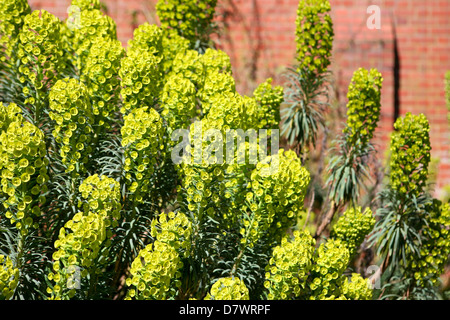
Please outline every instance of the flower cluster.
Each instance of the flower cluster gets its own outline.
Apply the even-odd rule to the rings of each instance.
[[[0,0],[0,22],[1,20],[0,29],[0,37],[5,36],[9,36],[13,37],[17,35],[24,22],[24,17],[30,13],[31,13],[31,10],[27,0]]]
[[[77,206],[83,207],[84,214],[88,214],[89,211],[94,212],[105,218],[106,227],[112,226],[112,229],[118,225],[118,220],[120,217],[120,211],[121,207],[120,200],[120,186],[118,182],[113,179],[106,176],[99,176],[96,174],[86,178],[79,186],[79,192],[81,193],[82,199]]]
[[[5,108],[1,103],[0,110],[1,114],[0,119],[5,119],[0,124],[2,130],[0,136],[0,162],[1,182],[2,192],[7,196],[3,204],[6,211],[5,215],[12,223],[16,223],[16,227],[23,233],[27,233],[28,228],[33,225],[33,215],[38,216],[41,214],[39,205],[45,202],[45,198],[42,194],[47,191],[46,183],[48,180],[47,170],[48,160],[45,158],[46,154],[46,148],[43,132],[31,123],[24,120],[19,111],[17,105],[11,104]]]
[[[253,205],[250,205],[250,210],[258,213],[260,227],[262,231],[269,230],[270,234],[276,238],[284,232],[290,227],[294,225],[303,207],[303,203],[307,188],[310,181],[310,174],[301,164],[300,160],[292,150],[287,151],[280,149],[277,155],[270,156],[266,159],[266,163],[259,162],[251,175],[251,180],[248,185],[249,191],[246,196],[248,202],[253,199]]]
[[[297,59],[299,64],[299,68],[307,70],[312,73],[317,74],[323,74],[329,67],[334,35],[332,20],[330,14],[331,8],[329,0],[301,0],[298,6],[296,24]]]
[[[179,74],[188,79],[192,81],[192,82],[198,90],[203,87],[204,78],[204,74],[203,55],[199,54],[196,50],[182,50],[176,54],[173,60],[171,74]]]
[[[442,203],[435,199],[428,209],[430,214],[429,221],[429,225],[423,231],[424,240],[420,248],[420,258],[414,257],[408,260],[413,272],[415,280],[422,286],[426,287],[428,280],[435,286],[439,281],[439,277],[443,274],[450,250],[450,239],[449,235],[450,221],[450,203]]]
[[[124,169],[126,173],[127,182],[130,183],[130,191],[133,195],[134,200],[138,202],[142,202],[142,195],[149,191],[150,186],[150,182],[149,178],[152,176],[157,159],[158,152],[162,147],[163,124],[160,115],[153,108],[141,107],[134,110],[124,117],[124,124],[121,129],[122,139],[122,145],[125,149],[125,164]]]
[[[121,60],[121,64],[119,72],[119,76],[121,79],[121,94],[123,101],[123,106],[120,111],[125,114],[139,107],[146,106],[153,107],[160,93],[162,82],[162,70],[161,66],[162,56],[155,56],[151,51],[132,50],[128,50],[126,57]]]
[[[394,125],[395,131],[391,134],[390,182],[392,189],[396,190],[403,194],[415,195],[416,197],[421,194],[425,187],[427,182],[428,172],[428,167],[430,160],[430,149],[431,151],[429,132],[430,128],[426,116],[422,114],[418,115],[408,113],[403,117],[398,118]]]
[[[60,147],[59,153],[66,168],[66,172],[73,172],[80,173],[85,171],[85,166],[92,151],[91,138],[93,119],[93,115],[88,93],[85,85],[74,78],[66,78],[57,81],[51,89],[49,96],[49,107],[50,109],[49,116],[55,123],[52,133]]]
[[[154,24],[144,23],[134,30],[133,34],[133,38],[128,41],[128,51],[134,51],[136,52],[141,51],[148,51],[152,54],[156,56],[162,56],[163,50],[163,33],[161,28]]]
[[[105,125],[110,128],[109,118],[117,109],[120,102],[120,80],[118,76],[120,67],[120,60],[125,56],[125,51],[120,41],[106,38],[98,38],[91,48],[87,56],[82,78],[88,90],[89,95],[92,97],[92,103],[93,113],[96,118],[95,123],[101,126]]]
[[[47,89],[55,83],[63,65],[63,54],[60,39],[60,22],[58,18],[44,10],[40,11],[35,10],[24,18],[24,24],[18,35],[20,42],[17,56],[20,62],[19,71],[20,75],[19,80],[24,83],[23,94],[27,99],[25,102],[31,105],[44,103],[40,100],[44,96]]]
[[[12,296],[18,284],[19,276],[20,276],[20,272],[18,268],[14,267],[12,260],[8,256],[0,255],[0,300],[9,300]]]
[[[265,269],[266,272],[264,285],[268,290],[268,300],[282,300],[293,299],[300,296],[305,287],[309,272],[312,267],[312,260],[314,252],[315,241],[309,233],[305,232],[294,231],[294,237],[291,242],[285,237],[282,239],[281,244],[273,249],[271,257],[268,264]]]
[[[209,292],[205,298],[205,300],[249,300],[249,291],[245,284],[241,279],[234,277],[227,277],[225,278],[219,278],[212,286]]]
[[[55,283],[47,288],[47,293],[51,296],[48,298],[58,300],[72,298],[76,293],[75,281],[81,281],[94,271],[95,273],[95,262],[99,255],[102,244],[106,238],[106,225],[104,217],[94,211],[85,213],[79,212],[60,229],[58,240],[55,241],[54,246],[57,250],[52,254],[53,261],[53,272],[48,273],[48,279]],[[80,277],[80,279],[73,279],[76,277]]]
[[[192,47],[194,47],[197,40],[203,40],[203,36],[211,27],[212,21],[214,16],[217,0],[159,0],[156,6],[156,11],[161,23],[161,27],[165,29],[174,29],[182,36],[190,41]]]
[[[182,52],[186,52],[189,48],[189,40],[188,40],[177,34],[175,30],[163,30],[162,46],[164,59],[163,62],[163,70],[164,74],[168,74],[171,72],[175,57],[178,53]]]
[[[361,207],[351,207],[346,210],[333,227],[332,232],[332,237],[343,241],[347,246],[351,257],[355,254],[365,238],[372,230],[375,224],[375,219],[370,208],[366,208],[364,212],[362,212]]]
[[[84,70],[86,59],[93,44],[97,42],[99,38],[104,38],[112,40],[117,40],[116,27],[114,20],[97,9],[85,9],[78,13],[79,15],[79,22],[77,27],[71,30],[72,34],[69,38],[71,42],[70,44],[75,54],[74,58],[74,63],[79,70]]]
[[[76,6],[82,10],[91,10],[93,9],[100,10],[100,1],[98,0],[72,0],[71,3],[72,6]]]
[[[372,138],[378,122],[380,114],[381,103],[380,101],[382,84],[383,80],[382,75],[376,69],[372,69],[369,71],[363,68],[361,68],[354,72],[353,77],[349,86],[347,96],[349,101],[347,105],[347,125],[344,129],[344,132],[348,134],[347,140],[356,142],[359,139],[361,143],[366,143]]]
[[[153,299],[159,300],[174,297],[181,283],[179,279],[182,276],[180,270],[183,266],[182,257],[187,255],[190,245],[190,239],[192,230],[192,226],[185,214],[169,212],[167,215],[163,213],[159,216],[159,221],[153,220],[151,231],[151,235],[156,238],[154,242],[148,245],[140,251],[138,255],[131,265],[130,274],[126,281],[127,286],[132,287],[128,291],[126,299],[142,299],[146,300]]]
[[[194,86],[190,80],[180,75],[171,75],[166,82],[162,91],[160,100],[162,110],[161,115],[166,120],[169,127],[173,130],[182,128],[186,128],[189,126],[191,119],[195,118],[196,114],[196,91]]]
[[[337,299],[340,295],[342,286],[345,281],[345,276],[342,275],[348,265],[350,256],[345,243],[338,239],[329,239],[328,241],[320,245],[315,254],[314,261],[314,265],[311,271],[311,280],[309,284],[309,288],[311,291],[310,299]]]
[[[350,300],[371,300],[373,296],[373,292],[368,279],[364,279],[360,274],[356,273],[352,273],[350,281],[347,277],[342,286],[341,291],[341,295],[339,298]]]
[[[260,128],[274,129],[278,129],[279,124],[280,120],[280,107],[284,100],[284,92],[283,87],[279,86],[273,87],[272,84],[272,77],[263,82],[254,90],[253,95],[255,99],[258,106],[258,115],[257,117]]]

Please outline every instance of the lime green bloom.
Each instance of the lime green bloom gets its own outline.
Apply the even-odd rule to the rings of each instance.
[[[12,297],[17,286],[19,281],[20,273],[19,269],[15,267],[12,261],[8,256],[0,255],[0,300],[8,300]]]
[[[183,213],[175,213],[171,212],[168,214],[161,213],[158,220],[153,220],[151,230],[151,234],[155,239],[154,243],[148,245],[140,251],[138,255],[131,265],[130,274],[126,281],[127,286],[131,287],[128,291],[126,299],[151,300],[161,300],[175,298],[178,289],[181,285],[181,270],[183,267],[182,259],[188,255],[190,247],[190,239],[192,231],[192,226],[190,222]]]
[[[241,279],[234,277],[228,277],[226,278],[219,278],[212,286],[210,291],[205,298],[205,300],[249,300],[249,291],[245,284]]]
[[[430,129],[428,121],[424,114],[414,115],[407,113],[404,117],[398,118],[394,125],[395,130],[391,136],[391,145],[390,149],[391,153],[390,164],[390,184],[393,189],[398,191],[403,194],[408,194],[417,196],[421,194],[426,186],[428,174],[428,167],[430,160],[430,153],[431,149],[429,133]]]
[[[351,258],[356,253],[366,236],[372,231],[376,221],[370,208],[366,208],[364,212],[362,212],[361,207],[350,207],[339,218],[337,222],[333,227],[332,232],[332,237],[343,241],[347,245]]]
[[[328,0],[300,0],[297,12],[296,27],[297,58],[300,68],[308,70],[313,73],[320,74],[324,73],[330,64],[330,59],[332,52],[334,33],[332,20],[330,15],[331,7]]]
[[[217,0],[159,0],[156,6],[156,11],[163,29],[173,29],[177,31],[177,33],[190,41],[191,47],[195,47],[196,41],[207,41],[208,32],[211,28],[217,3]]]
[[[360,67],[354,74],[348,89],[347,97],[349,101],[347,105],[347,125],[344,129],[344,133],[348,133],[347,139],[350,145],[354,144],[359,139],[360,143],[367,143],[373,136],[379,120],[381,104],[380,100],[381,96],[381,91],[383,79],[381,74],[375,69],[367,70]]]

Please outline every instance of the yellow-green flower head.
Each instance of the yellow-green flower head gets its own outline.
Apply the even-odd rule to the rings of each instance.
[[[371,232],[375,224],[375,219],[370,208],[366,208],[364,212],[362,212],[361,207],[351,207],[344,212],[342,216],[340,216],[336,224],[333,226],[332,233],[333,238],[340,239],[346,244],[352,257],[356,252],[366,236]]]
[[[198,91],[198,96],[202,104],[202,112],[203,116],[207,116],[211,108],[219,110],[219,106],[224,105],[216,101],[219,99],[227,99],[226,96],[230,96],[235,95],[236,91],[235,85],[235,81],[231,74],[227,73],[223,73],[216,71],[210,71],[205,78],[202,88]],[[238,108],[235,109],[239,110]]]
[[[98,213],[106,219],[105,222],[107,226],[112,225],[114,228],[118,223],[117,221],[120,217],[120,211],[121,207],[120,200],[120,184],[113,179],[103,175],[99,176],[96,174],[86,178],[79,187],[79,192],[80,190],[83,199],[79,205],[80,207],[82,205],[85,213],[88,213],[89,211]]]
[[[301,165],[301,161],[293,151],[289,150],[280,149],[278,154],[273,156],[269,156],[264,162],[260,162],[256,165],[256,169],[252,172],[249,186],[255,197],[255,201],[260,204],[257,210],[263,217],[264,224],[267,225],[263,229],[270,229],[275,236],[279,236],[296,222],[299,214],[302,210],[305,194],[310,181],[310,173]],[[270,161],[275,161],[271,165]]]
[[[54,84],[62,68],[63,63],[62,58],[63,54],[60,39],[60,21],[58,18],[44,10],[40,11],[36,10],[24,17],[24,24],[18,35],[20,41],[17,56],[20,62],[19,71],[23,78],[23,82],[27,81],[39,92],[46,91],[48,86]],[[33,104],[33,100],[29,103]]]
[[[416,115],[408,113],[403,117],[398,118],[394,125],[395,130],[391,136],[391,144],[390,149],[391,153],[390,164],[390,183],[393,189],[398,191],[403,194],[408,194],[417,196],[422,192],[426,185],[428,174],[428,167],[430,160],[430,153],[431,149],[429,133],[430,129],[428,121],[424,114]]]
[[[176,55],[181,52],[186,52],[189,48],[189,41],[181,36],[174,30],[169,29],[165,29],[163,32],[162,44],[164,60],[163,61],[163,71],[166,75],[171,72],[173,63]]]
[[[120,41],[106,38],[98,38],[91,48],[86,58],[86,63],[84,67],[82,78],[87,85],[87,90],[93,101],[93,112],[96,117],[96,123],[100,125],[106,124],[109,128],[110,125],[108,119],[118,108],[120,100],[120,85],[119,72],[121,64],[121,60],[125,55],[125,51]]]
[[[159,0],[156,6],[156,11],[163,29],[174,29],[182,36],[190,41],[192,47],[195,46],[196,41],[201,39],[207,30],[211,28],[212,21],[214,17],[215,9],[218,0]]]
[[[100,1],[98,0],[72,0],[71,3],[72,6],[76,6],[80,8],[80,10],[91,10],[93,9],[100,10]]]
[[[0,255],[0,300],[9,300],[13,295],[18,284],[20,273],[19,269],[15,267],[12,261],[8,256]]]
[[[24,22],[24,17],[29,14],[31,10],[27,0],[0,0],[0,37],[4,36],[15,37],[18,33],[22,26]]]
[[[12,104],[7,107],[9,109],[11,118],[0,124],[3,129],[5,123],[9,123],[8,127],[2,130],[0,137],[0,163],[1,183],[2,193],[7,196],[2,206],[7,210],[5,216],[12,224],[16,223],[16,227],[25,235],[28,229],[33,225],[33,215],[40,215],[39,205],[45,202],[45,197],[41,197],[41,193],[45,193],[47,190],[45,185],[48,180],[47,170],[48,160],[45,158],[46,154],[46,147],[43,132],[35,126],[17,114],[18,110]]]
[[[168,214],[163,213],[159,216],[158,220],[154,219],[151,226],[151,235],[155,238],[155,242],[142,249],[136,258],[132,263],[130,271],[130,276],[126,281],[127,286],[132,287],[127,294],[127,299],[154,300],[158,300],[174,298],[178,289],[181,284],[181,273],[180,271],[183,266],[182,257],[186,257],[189,252],[192,229],[192,225],[187,216],[182,213],[169,212]]]
[[[257,113],[255,117],[256,123],[259,123],[258,128],[277,129],[279,128],[280,116],[280,107],[284,100],[284,91],[282,86],[272,86],[272,78],[269,78],[255,89],[253,93],[254,98],[257,104]]]
[[[146,22],[135,29],[133,34],[133,38],[128,41],[128,52],[133,51],[147,51],[152,54],[158,56],[162,56],[163,50],[162,44],[163,34],[162,30],[158,26],[154,24],[150,24]]]
[[[22,114],[22,110],[15,103],[11,103],[7,105],[4,105],[1,101],[0,104],[0,133],[7,130],[10,124],[10,123],[18,121],[21,122],[23,117]]]
[[[126,57],[121,60],[121,65],[119,73],[121,80],[121,94],[123,101],[123,106],[120,110],[124,115],[135,109],[145,106],[153,107],[160,94],[163,82],[162,69],[162,56],[157,56],[148,51],[128,50]]]
[[[124,168],[127,173],[128,182],[130,185],[130,190],[138,202],[142,198],[141,193],[145,194],[150,189],[149,180],[153,173],[157,157],[161,149],[164,130],[162,120],[157,111],[152,108],[142,107],[134,110],[124,117],[124,124],[121,129],[122,141],[122,145],[125,149],[125,164]]]
[[[236,277],[227,277],[225,278],[220,278],[213,284],[209,293],[205,298],[205,300],[249,300],[249,291],[244,282],[244,281]]]
[[[57,81],[51,89],[49,96],[50,119],[54,120],[54,129],[52,133],[60,147],[60,155],[68,173],[75,170],[77,162],[80,167],[79,171],[84,171],[84,165],[88,160],[92,148],[90,145],[92,133],[93,115],[88,93],[85,85],[74,78],[66,78]]]
[[[73,35],[71,38],[72,43],[71,44],[75,54],[75,64],[79,70],[83,70],[84,66],[86,62],[86,58],[92,46],[96,42],[98,38],[106,38],[112,40],[117,40],[116,27],[114,20],[97,9],[93,9],[89,10],[83,10],[79,13],[79,21],[76,28],[72,28]]]
[[[330,63],[330,59],[332,52],[334,33],[332,20],[330,14],[331,8],[329,0],[300,0],[297,12],[296,27],[297,58],[300,69],[308,70],[313,73],[320,74],[324,73],[327,69]]]
[[[166,121],[169,127],[173,130],[183,128],[187,128],[191,122],[191,119],[195,118],[197,113],[196,110],[196,89],[192,82],[181,75],[170,75],[167,80],[163,88],[160,99],[162,112],[161,114]]]
[[[348,141],[355,143],[358,138],[361,143],[365,143],[371,139],[376,128],[379,120],[381,104],[380,99],[383,79],[381,74],[375,69],[367,70],[360,67],[354,74],[348,89],[347,97],[349,101],[347,105],[347,125],[343,132],[348,133]]]
[[[345,299],[350,300],[372,300],[373,294],[369,281],[369,279],[364,279],[360,274],[356,273],[352,273],[351,279],[345,278],[342,288],[342,294]]]
[[[76,270],[80,271],[77,276],[84,278],[90,274],[94,263],[99,255],[101,247],[106,238],[106,225],[104,216],[93,212],[79,212],[60,229],[58,240],[55,241],[54,246],[56,250],[52,255],[53,261],[53,272],[48,275],[48,279],[54,282],[47,290],[51,299],[71,299],[75,294],[75,289],[71,283],[71,279]]]
[[[311,291],[310,299],[332,299],[340,296],[341,290],[346,277],[342,275],[348,265],[350,257],[349,251],[345,243],[338,239],[330,239],[326,242],[322,243],[316,251],[313,260],[314,266],[311,272],[311,280],[309,284],[309,288]]]
[[[179,74],[183,75],[187,79],[191,80],[196,87],[198,89],[203,87],[204,77],[204,68],[202,60],[202,56],[197,51],[193,50],[185,50],[179,52],[175,57],[173,61],[172,70],[172,74]]]
[[[281,300],[294,299],[300,296],[305,288],[305,283],[308,277],[309,272],[312,267],[312,260],[314,252],[315,241],[308,232],[303,232],[295,231],[293,239],[289,240],[286,236],[282,239],[281,244],[273,249],[271,257],[268,264],[265,269],[266,272],[264,285],[268,292],[268,300]]]
[[[201,57],[201,60],[204,66],[206,76],[210,72],[216,72],[227,73],[231,75],[232,73],[231,63],[229,55],[225,52],[221,50],[211,49],[213,48],[207,48],[205,52]]]
[[[156,218],[152,220],[151,227],[151,236],[160,242],[168,244],[178,250],[178,253],[186,256],[189,254],[192,229],[192,224],[186,215],[180,212],[175,213],[170,211],[168,214],[162,213]]]
[[[450,203],[442,203],[441,201],[434,199],[433,203],[427,207],[427,211],[431,214],[427,226],[423,231],[422,242],[420,249],[420,256],[411,254],[411,258],[408,259],[408,268],[412,270],[414,278],[419,286],[427,287],[430,282],[434,285],[439,285],[441,274],[444,274],[450,250]]]

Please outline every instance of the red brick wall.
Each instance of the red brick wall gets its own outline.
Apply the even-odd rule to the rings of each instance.
[[[431,124],[432,157],[439,159],[439,175],[437,189],[450,183],[450,134],[447,118],[443,86],[444,72],[450,69],[450,0],[331,0],[335,37],[332,69],[336,78],[337,89],[341,102],[345,103],[347,87],[354,70],[360,67],[377,67],[385,79],[382,95],[382,115],[376,141],[382,151],[387,145],[396,109],[402,114],[409,112],[426,114]],[[218,38],[218,43],[231,57],[240,93],[251,93],[258,83],[270,76],[281,82],[280,75],[284,68],[295,62],[295,23],[298,0],[219,0],[218,21],[222,26],[222,31]],[[117,23],[119,39],[125,44],[132,36],[133,28],[144,21],[158,23],[153,6],[158,0],[104,0],[108,9],[108,13]],[[33,9],[45,9],[61,18],[65,17],[70,0],[28,0]],[[365,24],[369,16],[366,11],[372,3],[381,7],[381,29],[369,30]],[[395,47],[398,54],[396,63]]]

